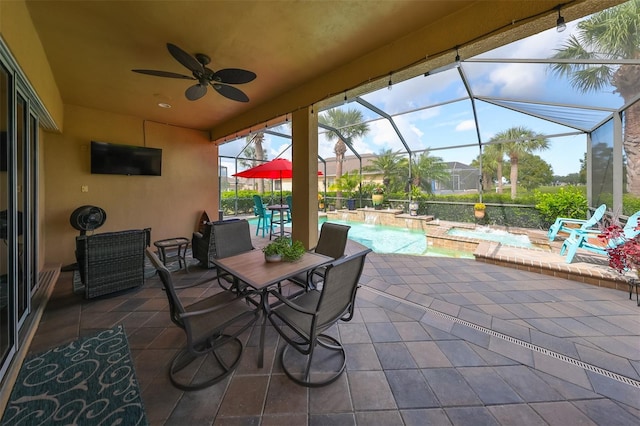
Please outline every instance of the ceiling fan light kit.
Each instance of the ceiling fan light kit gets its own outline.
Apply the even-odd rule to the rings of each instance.
[[[186,68],[192,72],[192,76],[185,75],[166,71],[142,69],[134,69],[133,72],[162,77],[193,80],[198,82],[186,89],[185,95],[188,100],[194,101],[203,97],[206,93],[209,85],[216,91],[223,96],[229,99],[240,102],[248,102],[249,98],[244,92],[232,85],[249,83],[256,78],[256,74],[247,70],[236,68],[230,68],[214,71],[206,66],[211,62],[210,57],[201,53],[197,53],[193,56],[177,46],[167,42],[167,48],[172,56],[181,64]]]

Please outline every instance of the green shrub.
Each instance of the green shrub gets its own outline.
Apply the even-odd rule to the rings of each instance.
[[[557,217],[576,218],[583,219],[587,216],[588,208],[587,198],[581,189],[572,186],[563,187],[554,194],[550,193],[543,193],[539,191],[535,191],[536,207],[544,219],[550,223],[554,222]]]

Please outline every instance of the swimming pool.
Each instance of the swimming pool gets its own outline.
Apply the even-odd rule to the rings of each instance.
[[[473,258],[473,254],[448,249],[431,247],[427,247],[427,240],[424,231],[419,231],[402,228],[379,225],[375,225],[358,222],[337,220],[323,220],[319,223],[326,221],[350,226],[348,238],[365,246],[377,253],[406,254],[411,255],[468,258]]]
[[[477,227],[473,229],[459,228],[452,228],[447,231],[448,235],[498,242],[506,245],[525,248],[532,248],[533,245],[528,236],[520,234],[513,234],[503,230],[493,229],[486,227]]]
[[[425,256],[451,257],[464,258],[473,258],[472,253],[436,247],[427,247],[427,239],[424,231],[411,230],[407,228],[402,228],[379,225],[368,224],[359,222],[319,218],[319,227],[326,221],[350,226],[348,238],[371,249],[377,253],[403,254]],[[249,223],[255,226],[257,223],[257,219],[250,219]]]

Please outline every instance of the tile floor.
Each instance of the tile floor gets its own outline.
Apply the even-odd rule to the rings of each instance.
[[[265,367],[257,369],[257,327],[247,333],[245,350],[240,366],[230,378],[205,390],[185,393],[171,386],[167,376],[167,364],[177,349],[184,345],[184,335],[169,320],[166,298],[156,277],[149,278],[143,288],[113,297],[88,302],[71,292],[72,274],[62,272],[29,351],[38,352],[96,330],[119,324],[125,325],[148,418],[152,425],[558,425],[640,425],[640,310],[625,292],[465,259],[370,254],[367,259],[358,295],[356,314],[351,322],[338,324],[336,331],[347,350],[347,371],[333,385],[310,390],[296,385],[283,374],[276,355],[283,342],[269,326],[266,340]],[[189,273],[176,271],[173,278],[180,284],[213,276],[211,271],[192,266]],[[198,298],[212,282],[184,292],[184,296]],[[349,241],[348,252],[355,252],[360,246]]]

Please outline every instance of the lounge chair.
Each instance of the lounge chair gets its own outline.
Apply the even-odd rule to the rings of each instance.
[[[554,223],[550,227],[548,233],[549,242],[554,240],[559,232],[565,232],[569,234],[576,229],[584,230],[596,228],[606,212],[606,204],[601,204],[593,213],[590,218],[583,220],[584,219],[562,218],[557,218]]]
[[[142,286],[145,281],[144,273],[145,259],[145,249],[149,246],[151,228],[121,231],[87,235],[76,236],[76,259],[78,263],[79,273],[82,285],[75,289],[76,292],[81,293],[88,299]]]
[[[607,249],[615,247],[623,243],[625,239],[631,239],[640,234],[640,231],[636,230],[640,216],[640,212],[636,212],[635,214],[629,217],[623,229],[624,239],[603,241],[598,237],[602,233],[598,230],[590,230],[574,229],[569,236],[564,242],[561,248],[560,254],[564,255],[566,251],[566,263],[571,263],[576,253],[579,248],[587,250],[598,254],[607,255]]]

